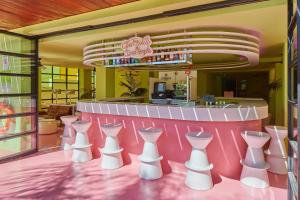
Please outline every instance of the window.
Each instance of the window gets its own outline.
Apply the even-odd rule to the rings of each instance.
[[[41,108],[44,109],[48,108],[50,104],[69,104],[71,98],[71,105],[77,102],[79,95],[79,72],[78,68],[74,68],[54,66],[44,66],[41,71],[41,86],[42,90],[41,95]]]
[[[27,154],[37,152],[37,147],[36,143],[37,135],[37,71],[37,50],[36,52],[37,41],[28,39],[26,36],[17,35],[9,32],[0,33],[0,116],[0,161]]]

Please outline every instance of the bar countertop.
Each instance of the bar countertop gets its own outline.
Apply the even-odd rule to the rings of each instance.
[[[97,101],[93,100],[82,100],[78,102],[77,107],[77,111],[83,112],[101,114],[115,115],[137,117],[183,120],[196,121],[240,121],[261,120],[268,117],[268,104],[262,99],[242,99],[238,99],[239,104],[230,104],[211,106],[200,105],[192,106],[166,105],[143,103],[122,102],[123,100],[116,99],[102,100]]]

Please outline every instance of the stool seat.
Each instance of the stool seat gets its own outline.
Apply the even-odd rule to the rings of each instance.
[[[76,121],[77,119],[78,121],[78,116],[70,115],[66,115],[68,116],[61,116],[60,118],[62,122],[66,125],[69,125],[70,126],[72,122]]]
[[[159,128],[149,127],[147,128],[143,128],[139,130],[139,132],[141,136],[144,140],[146,142],[156,142],[158,138],[159,138],[163,131],[163,130]]]
[[[245,131],[241,133],[241,135],[248,145],[249,146],[253,148],[262,148],[262,147],[270,138],[270,137],[267,133],[263,132],[253,131]]]
[[[74,129],[78,132],[87,132],[91,125],[91,122],[87,121],[76,121],[71,123]]]
[[[190,132],[186,134],[186,137],[189,142],[193,148],[201,149],[205,149],[207,146],[211,141],[213,139],[213,135],[209,133],[203,132]]]
[[[103,124],[102,123],[101,128],[107,137],[108,136],[116,137],[118,133],[119,133],[123,126],[121,122],[116,122],[118,123],[109,123]]]
[[[282,126],[275,126],[269,125],[271,126],[265,126],[266,131],[270,134],[272,138],[276,136],[278,138],[283,138],[287,137],[287,128]]]

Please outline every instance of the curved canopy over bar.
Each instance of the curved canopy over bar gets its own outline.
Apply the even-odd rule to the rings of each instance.
[[[127,56],[123,43],[129,40],[123,38],[112,41],[111,40],[98,42],[87,46],[83,49],[83,64],[90,66],[123,67],[130,67],[130,69],[148,69],[149,67],[152,69],[168,69],[175,67],[183,69],[190,68],[192,64],[194,69],[227,69],[254,66],[259,63],[259,39],[258,37],[248,33],[233,31],[225,31],[219,30],[209,31],[205,30],[201,31],[188,31],[165,34],[157,35],[148,35],[144,37],[150,38],[150,42],[151,54],[144,55],[145,57],[170,55],[170,56],[178,54],[186,55],[185,62],[180,62],[180,59],[173,62],[171,60],[166,63],[151,60],[144,63],[139,61],[138,62],[126,63],[108,64],[108,60],[138,58],[134,56]],[[204,65],[193,62],[193,56],[197,54],[225,55],[235,57],[236,59],[226,62],[214,62]],[[128,39],[138,39],[143,40],[143,38],[136,36]],[[163,64],[169,64],[167,66]]]

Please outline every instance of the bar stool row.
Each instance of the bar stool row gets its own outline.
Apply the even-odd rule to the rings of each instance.
[[[243,166],[241,177],[241,182],[249,186],[260,188],[268,187],[269,183],[268,178],[267,169],[272,172],[282,174],[286,173],[286,153],[283,140],[287,135],[285,127],[267,126],[266,129],[269,133],[250,131],[246,131],[241,134],[248,145],[248,147],[245,159],[240,161]],[[189,159],[185,164],[187,171],[185,182],[188,187],[198,190],[207,190],[213,188],[213,182],[211,176],[211,171],[214,165],[208,162],[206,148],[213,138],[212,134],[204,132],[190,132],[186,134],[187,141],[192,145],[192,151]],[[73,162],[85,162],[92,159],[91,151],[88,139],[87,132],[92,122],[84,121],[77,121],[76,116],[66,116],[61,118],[65,125],[65,129],[62,142],[62,147],[64,150],[73,149],[72,158]],[[163,157],[159,154],[156,142],[163,132],[160,128],[149,127],[140,129],[139,132],[144,141],[144,145],[142,153],[138,158],[140,161],[139,175],[142,179],[153,180],[161,178],[163,174],[161,164]],[[117,137],[123,127],[122,123],[107,123],[100,126],[106,137],[104,148],[100,149],[101,155],[101,168],[106,169],[116,169],[123,166],[123,160],[121,154],[123,150],[119,145]],[[265,153],[267,156],[267,162],[265,162],[264,155],[262,148],[269,139],[272,137],[269,148]],[[70,142],[74,141],[74,133],[69,126],[73,126],[77,133],[75,139],[75,143],[70,146]]]

